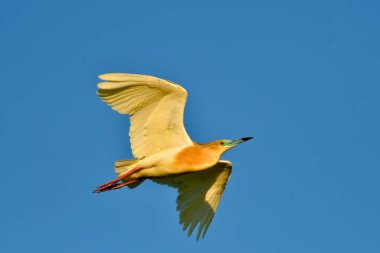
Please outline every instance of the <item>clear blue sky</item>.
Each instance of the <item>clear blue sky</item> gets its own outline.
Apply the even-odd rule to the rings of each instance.
[[[107,1],[21,1],[1,0],[0,5],[0,72],[1,76],[0,125],[1,182],[0,235],[0,252],[7,252],[184,252],[332,253],[341,252],[380,252],[380,147],[380,29],[380,1],[213,1]],[[115,113],[95,96],[97,75],[109,72],[122,72],[150,74],[178,82],[190,92],[184,121],[193,140],[204,142],[222,138],[236,138],[253,135],[257,138],[230,151],[223,157],[233,162],[234,170],[214,220],[204,240],[198,242],[182,233],[175,207],[176,190],[148,182],[133,190],[126,189],[102,194],[91,194],[94,187],[113,178],[113,161],[120,159],[131,159],[128,134],[129,117]]]

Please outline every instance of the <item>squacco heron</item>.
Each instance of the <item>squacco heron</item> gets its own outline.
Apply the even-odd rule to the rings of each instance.
[[[184,232],[187,228],[189,237],[198,224],[197,240],[205,235],[216,211],[231,172],[232,164],[228,161],[220,160],[221,155],[231,148],[252,138],[248,137],[235,140],[224,139],[202,144],[192,141],[186,132],[183,122],[184,109],[187,97],[187,91],[176,83],[150,76],[144,75],[115,73],[98,76],[103,82],[99,83],[97,93],[101,99],[121,114],[129,114],[131,123],[130,132],[131,149],[136,160],[121,160],[115,162],[115,171],[118,177],[98,187],[94,192],[101,192],[118,189],[125,187],[134,188],[140,184],[146,179],[178,189],[177,207]]]

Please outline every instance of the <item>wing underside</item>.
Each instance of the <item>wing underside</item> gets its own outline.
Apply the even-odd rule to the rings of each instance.
[[[179,213],[180,224],[183,224],[183,229],[184,231],[188,229],[188,235],[189,237],[198,225],[197,240],[202,236],[203,239],[214,216],[231,173],[232,165],[229,161],[221,161],[211,168],[204,171],[191,173],[167,178],[153,179],[154,182],[167,185],[171,187],[177,188],[178,192],[177,203],[177,210]]]
[[[187,94],[186,90],[180,86],[172,82],[150,76],[130,74],[106,74],[99,77],[105,81],[98,84],[99,89],[97,92],[100,98],[115,110],[122,114],[129,114],[131,119],[130,136],[133,155],[138,159],[140,159],[163,150],[181,146],[192,145],[192,141],[188,135],[183,124],[183,117]]]

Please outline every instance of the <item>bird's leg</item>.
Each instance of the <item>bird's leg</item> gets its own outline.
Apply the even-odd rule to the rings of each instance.
[[[139,179],[134,179],[136,180],[132,180],[127,182],[111,185],[107,187],[103,188],[97,188],[94,192],[94,193],[98,193],[111,190],[115,190],[123,187],[137,182],[141,180]]]
[[[137,179],[133,180],[119,184],[118,184],[115,186],[111,188],[111,190],[118,189],[123,187],[137,182],[141,180],[140,179]]]
[[[111,186],[115,185],[118,182],[123,179],[140,170],[144,168],[140,167],[137,167],[126,173],[120,176],[115,179],[104,184],[98,187],[97,187],[96,191],[100,190],[100,191],[110,187]]]

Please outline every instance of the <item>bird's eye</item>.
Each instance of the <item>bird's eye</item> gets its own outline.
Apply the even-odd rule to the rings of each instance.
[[[221,140],[220,145],[224,145],[224,142],[222,141]]]

